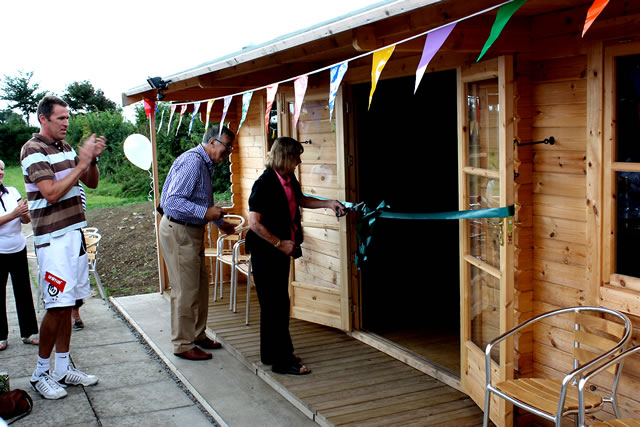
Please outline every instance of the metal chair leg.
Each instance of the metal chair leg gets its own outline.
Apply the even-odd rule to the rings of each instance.
[[[483,427],[488,427],[489,423],[490,405],[490,394],[491,394],[490,390],[486,389],[485,392],[485,401],[483,419]]]
[[[248,269],[247,284],[246,308],[245,325],[248,326],[249,324],[249,320],[250,300],[251,278],[251,272],[252,270],[251,265],[251,261],[249,261]]]

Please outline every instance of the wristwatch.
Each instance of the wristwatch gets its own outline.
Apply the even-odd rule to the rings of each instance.
[[[97,157],[91,161],[90,165],[93,166],[97,165],[97,164],[99,161],[99,156]]]

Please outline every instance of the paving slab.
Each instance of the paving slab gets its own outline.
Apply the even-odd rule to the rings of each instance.
[[[222,424],[244,426],[262,426],[266,425],[289,426],[313,426],[317,424],[302,413],[258,377],[255,370],[250,370],[230,353],[224,349],[214,351],[212,360],[194,362],[175,357],[170,339],[170,303],[167,298],[157,293],[117,298],[112,299],[113,303],[136,328],[179,377],[196,397],[205,401],[215,412],[216,420]]]

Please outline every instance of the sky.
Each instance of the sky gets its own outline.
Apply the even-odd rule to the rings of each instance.
[[[3,23],[0,27],[0,38],[3,42],[0,52],[0,80],[6,75],[15,76],[19,70],[35,73],[31,81],[40,84],[40,89],[61,95],[68,84],[77,81],[89,80],[96,89],[102,89],[107,97],[121,106],[121,94],[127,90],[145,83],[149,76],[167,76],[240,50],[246,46],[265,42],[287,33],[299,30],[375,3],[380,0],[327,0],[315,1],[293,0],[170,1],[162,0],[113,0],[102,2],[79,0],[44,1],[40,0],[4,0],[2,6]],[[7,102],[0,100],[0,108],[7,108]],[[132,117],[129,109],[126,115]]]

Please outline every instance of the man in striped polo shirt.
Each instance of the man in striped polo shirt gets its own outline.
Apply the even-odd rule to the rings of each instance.
[[[69,108],[63,100],[54,96],[45,96],[39,103],[37,113],[41,128],[40,133],[36,134],[21,149],[21,160],[28,200],[40,273],[40,281],[46,312],[41,324],[38,363],[31,379],[31,387],[47,399],[58,399],[68,395],[63,387],[70,385],[95,385],[99,379],[95,376],[86,374],[69,364],[69,348],[71,333],[71,312],[76,300],[90,296],[87,255],[81,228],[87,226],[78,183],[79,179],[90,188],[96,188],[99,181],[97,162],[98,156],[104,151],[106,139],[92,135],[78,147],[78,153],[64,140],[69,124]],[[55,369],[50,375],[49,361],[54,344],[56,348]]]

